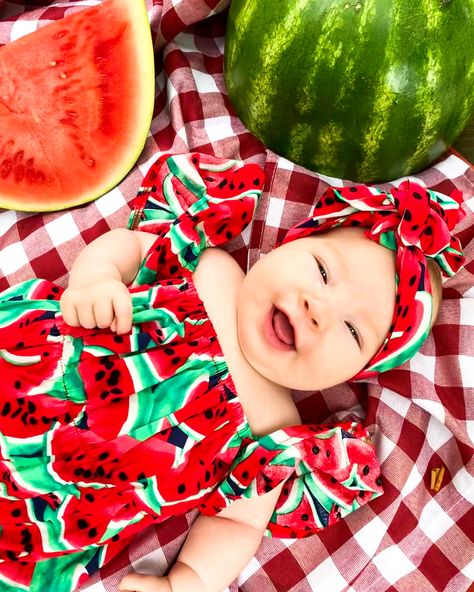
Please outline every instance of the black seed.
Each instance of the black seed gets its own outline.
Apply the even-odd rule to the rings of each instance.
[[[180,484],[177,489],[177,490],[179,494],[183,494],[185,492],[186,488],[185,484]]]
[[[95,528],[91,528],[88,532],[88,537],[91,538],[95,538],[97,535],[97,529]]]
[[[91,503],[95,501],[95,497],[92,494],[88,493],[85,496],[86,500]]]
[[[15,517],[19,517],[21,514],[21,510],[17,508],[18,509],[14,509],[11,513],[12,516]]]
[[[8,416],[11,411],[11,406],[10,402],[6,402],[1,412],[2,417],[3,416]]]
[[[368,474],[370,471],[370,469],[368,465],[365,465],[362,472],[363,472],[363,475],[368,475]]]
[[[116,386],[119,382],[120,376],[120,372],[117,370],[113,370],[110,374],[109,379],[108,377],[107,384],[110,386]]]
[[[427,236],[431,236],[433,233],[432,228],[429,226],[425,228],[424,232]]]
[[[95,374],[95,379],[98,381],[102,380],[105,376],[105,371],[101,370]]]
[[[84,519],[82,518],[78,520],[77,525],[79,529],[83,530],[89,527],[89,523]]]
[[[379,486],[383,485],[382,484],[382,478],[380,475],[376,480],[376,484]]]
[[[169,270],[172,275],[175,275],[173,274],[177,273],[178,269],[179,269],[177,265],[172,265]]]
[[[312,449],[313,454],[319,454],[320,450],[318,446],[314,446]]]
[[[405,210],[403,218],[408,222],[411,222],[412,218],[412,215],[410,211],[409,210]]]
[[[328,459],[331,455],[330,451],[328,450],[326,450],[326,456]]]
[[[16,380],[14,384],[14,386],[16,389],[20,389],[22,385],[21,381],[17,380]],[[20,402],[19,398],[18,401],[19,402]]]
[[[213,418],[213,413],[212,409],[207,409],[204,414],[207,419],[209,419]]]
[[[121,471],[118,476],[120,480],[125,481],[127,481],[128,478],[126,473],[122,471]]]
[[[302,514],[301,519],[304,521],[308,521],[309,519],[309,518],[308,514]]]

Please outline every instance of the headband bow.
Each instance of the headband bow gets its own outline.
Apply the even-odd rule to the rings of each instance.
[[[390,330],[382,346],[365,367],[353,379],[365,378],[400,365],[412,357],[419,349],[429,333],[433,309],[431,285],[426,258],[435,260],[445,278],[454,275],[463,264],[464,258],[459,240],[451,234],[456,224],[464,215],[460,206],[462,195],[457,189],[449,196],[428,189],[407,180],[389,192],[363,185],[327,189],[315,208],[311,217],[288,231],[283,243],[340,227],[355,226],[368,228],[366,237],[396,252],[396,266],[397,286],[396,305]]]

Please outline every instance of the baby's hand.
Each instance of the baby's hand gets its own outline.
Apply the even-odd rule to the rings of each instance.
[[[135,574],[130,574],[124,577],[120,583],[119,588],[120,592],[172,592],[172,588],[167,577],[159,577],[147,575]]]
[[[107,278],[84,284],[79,287],[70,286],[64,292],[60,301],[60,306],[64,321],[69,325],[75,327],[81,326],[88,329],[97,327],[102,328],[110,327],[110,329],[120,335],[130,331],[132,322],[132,306],[130,293],[124,283],[119,280],[111,278]]]

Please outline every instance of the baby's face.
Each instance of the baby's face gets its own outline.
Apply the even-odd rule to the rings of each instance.
[[[360,371],[380,348],[389,330],[393,316],[396,295],[395,272],[395,253],[366,238],[359,228],[343,228],[315,236],[299,239],[281,246],[265,256],[253,266],[245,278],[240,289],[237,310],[238,337],[242,351],[247,360],[259,373],[275,383],[291,388],[305,390],[323,389],[344,382]]]

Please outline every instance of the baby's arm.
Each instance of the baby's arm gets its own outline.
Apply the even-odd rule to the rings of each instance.
[[[220,592],[236,578],[258,549],[265,528],[273,512],[283,484],[268,493],[255,498],[238,500],[214,517],[200,515],[192,527],[176,563],[167,577],[159,577],[130,574],[123,579],[119,589],[124,592],[132,591],[143,592]]]
[[[126,287],[135,278],[142,260],[157,237],[149,233],[124,229],[115,229],[99,237],[82,250],[72,267],[68,286],[61,298],[61,312],[66,323],[72,326],[82,326],[86,328],[108,327],[120,334],[128,332],[131,328],[132,314],[130,295]]]

